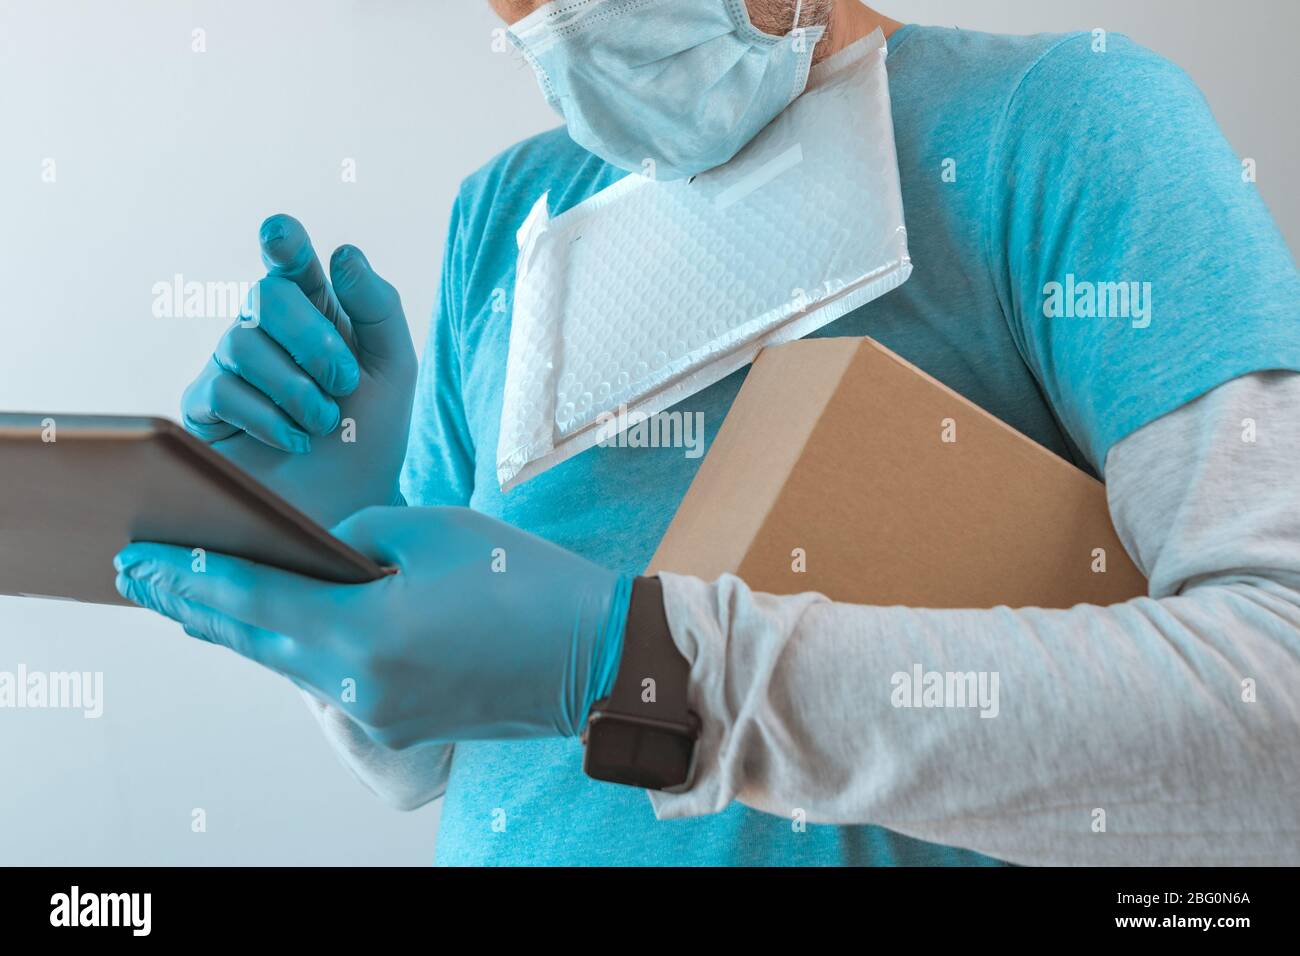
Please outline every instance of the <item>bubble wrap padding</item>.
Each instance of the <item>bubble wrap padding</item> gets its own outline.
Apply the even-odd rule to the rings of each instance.
[[[498,454],[498,478],[504,491],[611,436],[611,415],[626,423],[662,411],[753,361],[761,348],[801,338],[900,285],[910,274],[885,62],[886,43],[879,32],[813,68],[808,90],[728,164],[687,181],[657,182],[635,173],[554,219],[548,216],[547,195],[541,198],[518,233],[519,252]]]

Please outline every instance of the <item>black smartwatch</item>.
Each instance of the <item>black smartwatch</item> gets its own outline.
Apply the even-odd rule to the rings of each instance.
[[[585,745],[584,772],[594,779],[660,791],[675,792],[687,789],[692,781],[701,722],[687,704],[690,665],[677,649],[667,623],[660,579],[640,577],[634,581],[620,665],[610,696],[593,703],[582,738]]]

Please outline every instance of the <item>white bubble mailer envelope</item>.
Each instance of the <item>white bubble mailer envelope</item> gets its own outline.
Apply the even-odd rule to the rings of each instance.
[[[498,453],[498,479],[504,491],[613,436],[617,422],[634,423],[668,408],[752,362],[762,348],[801,338],[904,283],[910,271],[882,35],[879,31],[812,68],[808,89],[728,164],[685,181],[659,182],[635,173],[553,219],[543,195],[518,233],[519,251]]]

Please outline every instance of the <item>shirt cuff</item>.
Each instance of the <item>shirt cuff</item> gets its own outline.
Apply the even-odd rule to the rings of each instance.
[[[675,645],[690,665],[689,705],[702,722],[693,781],[689,789],[679,793],[648,791],[656,817],[660,819],[682,818],[719,812],[730,803],[732,793],[723,778],[721,754],[727,749],[730,726],[726,714],[724,678],[729,615],[720,612],[718,594],[723,588],[694,577],[660,572],[666,616]]]

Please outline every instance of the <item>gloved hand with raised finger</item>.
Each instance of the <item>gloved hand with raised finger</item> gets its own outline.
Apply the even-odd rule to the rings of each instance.
[[[185,427],[326,526],[368,505],[401,503],[397,480],[405,453],[417,367],[411,336],[397,291],[374,272],[359,248],[344,244],[332,254],[328,279],[303,226],[290,216],[276,215],[263,222],[260,232],[262,255],[269,274],[257,284],[245,313],[222,337],[204,369],[182,396],[182,420]]]
[[[390,748],[437,742],[579,734],[593,702],[609,694],[618,670],[632,590],[632,577],[604,569],[565,549],[467,508],[367,508],[333,529],[336,536],[397,573],[364,585],[327,583],[238,558],[208,553],[204,571],[194,571],[188,548],[150,543],[132,543],[116,557],[118,589],[125,597],[179,621],[190,635],[223,645],[286,676],[355,719],[375,739]]]

